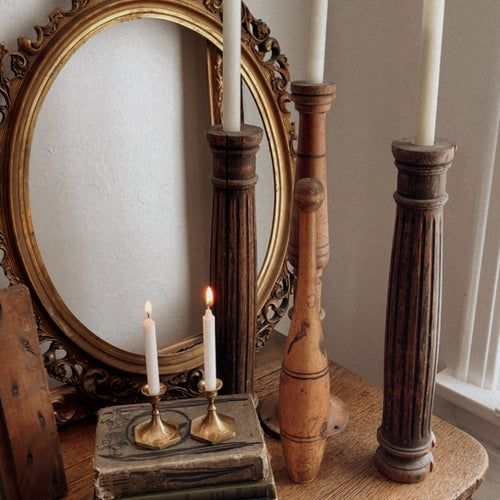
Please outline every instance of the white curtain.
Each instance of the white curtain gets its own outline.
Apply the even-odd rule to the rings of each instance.
[[[454,139],[458,148],[456,156],[448,175],[448,192],[451,198],[445,209],[442,337],[440,359],[440,368],[447,368],[447,372],[458,380],[488,390],[500,390],[500,296],[499,292],[500,260],[500,163],[499,134],[500,110],[500,4],[494,0],[487,0],[475,3],[460,0],[446,2],[445,21],[437,129],[438,134]]]
[[[491,124],[493,129],[491,136],[491,160],[484,170],[485,174],[481,187],[480,200],[475,233],[473,257],[470,268],[470,279],[465,308],[461,342],[455,374],[458,379],[489,390],[500,390],[500,292],[499,288],[500,268],[500,152],[498,148],[500,110],[497,104],[496,123]]]

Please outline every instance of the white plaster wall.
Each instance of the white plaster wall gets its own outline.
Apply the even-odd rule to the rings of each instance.
[[[208,149],[202,133],[208,122],[207,93],[203,83],[206,78],[202,59],[204,40],[170,23],[147,19],[118,24],[93,37],[71,58],[53,84],[41,111],[33,142],[30,166],[30,202],[37,241],[52,281],[70,309],[87,327],[115,345],[137,352],[142,351],[142,303],[149,298],[153,304],[159,344],[164,345],[199,331],[199,317],[203,307],[203,288],[208,282],[210,205]]]
[[[337,82],[337,99],[328,116],[328,149],[330,229],[332,250],[330,262],[324,272],[323,303],[326,313],[324,327],[330,357],[375,382],[382,381],[386,297],[395,208],[392,196],[396,186],[396,173],[391,152],[391,140],[413,135],[417,89],[421,4],[412,0],[352,0],[348,2],[330,0],[325,79]],[[476,5],[464,0],[452,0],[446,6],[437,135],[457,140],[458,152],[448,176],[449,201],[445,209],[445,256],[443,294],[441,364],[447,365],[455,352],[462,311],[462,299],[467,290],[466,268],[472,253],[471,243],[475,220],[477,194],[483,173],[482,166],[491,155],[492,118],[498,107],[496,63],[498,58],[500,5],[496,0],[483,0]],[[308,2],[297,0],[249,0],[248,5],[256,17],[266,20],[288,58],[293,79],[303,79],[305,68]],[[58,1],[40,0],[11,1],[0,0],[0,37],[12,46],[19,33],[28,34],[31,25],[41,20]],[[152,142],[144,141],[136,154],[146,168],[159,161],[152,161]],[[189,287],[194,294],[188,314],[196,319],[202,306],[198,307],[200,291],[191,282]],[[201,104],[198,100],[184,102],[183,116],[191,116]],[[135,103],[140,82],[129,81],[130,106]],[[170,61],[160,58],[166,43],[156,42],[155,60],[166,66]],[[141,224],[134,238],[146,238],[156,231]],[[77,119],[92,118],[97,106],[89,106],[88,111],[83,109]],[[272,207],[271,199],[261,198],[257,200],[261,211]],[[107,106],[123,107],[123,95],[117,104],[112,95]],[[132,48],[115,46],[116,57]],[[84,129],[80,147],[90,140]],[[144,106],[148,106],[147,95],[140,95]],[[184,177],[185,186],[196,177]],[[165,76],[161,71],[156,82],[161,82]],[[188,205],[199,202],[191,196]],[[184,248],[193,249],[191,240]],[[145,33],[136,39],[148,38]],[[103,43],[97,50],[106,50]],[[158,121],[164,127],[164,117]]]

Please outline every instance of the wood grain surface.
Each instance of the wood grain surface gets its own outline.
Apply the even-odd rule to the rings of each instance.
[[[256,259],[256,223],[255,186],[257,182],[256,167],[256,156],[263,133],[261,128],[244,124],[240,132],[224,132],[220,125],[207,129],[206,134],[213,158],[212,171],[213,196],[212,213],[212,231],[210,267],[210,283],[215,295],[213,309],[216,325],[216,355],[217,375],[224,382],[219,394],[253,393],[255,354],[256,336],[256,300],[257,282]]]
[[[0,456],[0,497],[14,500],[35,498],[54,499],[67,491],[56,425],[49,393],[46,374],[42,359],[38,338],[36,321],[28,288],[24,285],[18,284],[0,291],[0,445],[2,449]]]
[[[380,499],[409,500],[456,500],[469,498],[484,478],[488,465],[488,457],[482,445],[469,435],[437,417],[433,417],[433,428],[437,441],[437,446],[433,452],[435,460],[434,470],[422,483],[402,484],[393,482],[383,477],[377,470],[374,463],[374,455],[378,445],[376,434],[382,415],[382,389],[332,361],[330,365],[331,391],[349,405],[350,419],[345,431],[336,437],[328,440],[324,457],[318,476],[310,484],[296,484],[288,477],[283,458],[280,441],[269,436],[266,440],[271,456],[279,500]],[[92,461],[96,420],[91,419],[60,430],[60,439],[69,491],[66,500],[91,500],[93,493],[93,480]],[[255,371],[255,387],[261,400],[275,393],[278,389],[281,359],[286,337],[274,332],[265,347],[257,355]]]

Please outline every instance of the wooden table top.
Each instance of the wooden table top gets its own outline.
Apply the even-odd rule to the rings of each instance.
[[[319,474],[312,483],[301,485],[293,483],[288,477],[282,455],[280,441],[270,435],[266,438],[280,500],[375,499],[435,500],[462,499],[470,498],[484,478],[488,467],[488,456],[482,445],[469,435],[441,419],[434,417],[432,427],[437,443],[433,453],[435,459],[434,470],[423,482],[414,484],[400,484],[385,479],[377,470],[374,464],[374,455],[378,445],[376,433],[382,419],[382,389],[333,362],[330,367],[332,393],[347,404],[349,411],[349,423],[343,432],[329,439]],[[93,496],[93,459],[96,418],[89,419],[60,429],[60,439],[68,486],[67,500],[91,500]],[[277,393],[281,360],[285,338],[275,332],[257,356],[255,388],[261,402]]]

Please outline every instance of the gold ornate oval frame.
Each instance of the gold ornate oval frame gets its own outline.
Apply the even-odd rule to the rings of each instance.
[[[84,412],[109,404],[136,401],[145,371],[144,356],[124,351],[105,342],[79,322],[66,306],[51,281],[38,249],[32,225],[28,189],[30,147],[39,112],[52,83],[63,66],[79,47],[95,34],[119,22],[141,18],[162,19],[181,25],[203,36],[208,42],[207,54],[211,116],[213,122],[217,121],[221,92],[222,0],[72,0],[72,8],[66,12],[59,8],[53,11],[46,26],[35,26],[37,41],[20,38],[17,51],[9,51],[0,44],[0,162],[1,176],[0,249],[4,252],[1,264],[11,284],[24,283],[29,287],[38,324],[40,340],[44,345],[45,364],[50,376],[70,385],[73,397],[60,400],[60,420],[68,421]],[[285,262],[291,211],[291,195],[294,166],[293,144],[295,132],[287,106],[290,100],[286,89],[289,82],[288,63],[266,24],[252,16],[243,5],[242,30],[242,75],[258,107],[270,147],[275,185],[275,207],[268,251],[258,277],[257,305],[258,315],[258,347],[263,346],[268,335],[287,309],[290,290],[290,281]],[[202,336],[194,336],[161,350],[159,358],[161,379],[167,385],[167,398],[188,397],[197,393],[196,385],[201,376],[202,352]]]

